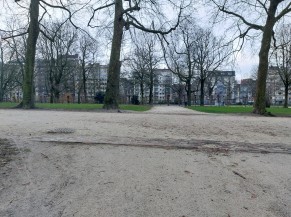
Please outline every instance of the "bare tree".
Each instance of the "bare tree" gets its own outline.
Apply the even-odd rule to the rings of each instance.
[[[34,108],[35,107],[34,102],[34,83],[33,85],[34,73],[35,60],[36,48],[37,40],[39,33],[39,0],[31,0],[29,11],[30,19],[28,30],[27,47],[25,57],[25,62],[24,66],[25,70],[23,84],[23,100],[19,106],[20,107],[28,109],[30,108]]]
[[[207,78],[206,83],[207,94],[209,98],[210,104],[214,104],[213,93],[214,89],[217,84],[218,80],[218,75],[217,77],[216,73],[213,73]]]
[[[146,59],[145,59],[147,63],[146,65],[149,76],[149,85],[148,83],[149,91],[149,100],[148,102],[151,106],[153,103],[153,96],[155,81],[154,83],[156,76],[155,71],[157,68],[161,58],[157,55],[156,46],[157,37],[151,36],[145,36],[145,43],[146,55]]]
[[[27,47],[25,55],[24,71],[23,88],[23,101],[17,106],[26,109],[34,108],[35,106],[34,100],[35,96],[34,85],[34,74],[35,60],[37,40],[40,33],[49,38],[47,34],[45,33],[44,29],[46,28],[41,22],[48,13],[47,7],[58,9],[68,12],[68,20],[72,21],[72,12],[68,9],[70,5],[66,5],[61,1],[59,1],[59,5],[55,5],[51,4],[44,0],[30,0],[30,4],[28,9],[29,19],[28,30],[20,32],[18,30],[15,35],[15,31],[4,31],[5,33],[9,33],[8,36],[3,37],[3,39],[7,39],[28,34],[27,41]],[[20,5],[20,0],[15,0],[16,3],[19,4],[21,8],[26,8],[24,1],[24,5]],[[42,8],[42,13],[40,17],[40,7]],[[50,40],[54,40],[51,37]]]
[[[79,37],[79,43],[78,48],[80,55],[79,60],[80,58],[80,73],[79,77],[78,98],[78,103],[80,103],[80,99],[81,91],[83,91],[84,99],[84,103],[88,102],[87,91],[87,82],[90,70],[92,70],[93,65],[94,66],[96,54],[98,51],[97,41],[87,34],[81,34]]]
[[[54,41],[47,39],[47,37],[42,36],[40,42],[40,52],[43,58],[46,70],[46,77],[48,81],[50,96],[51,94],[50,103],[59,102],[60,98],[60,94],[67,88],[74,89],[75,84],[68,84],[68,82],[75,82],[74,73],[77,69],[78,63],[72,62],[71,58],[75,50],[74,49],[76,45],[77,35],[77,31],[69,25],[62,25],[62,23],[51,23],[52,32],[54,32]],[[74,55],[75,60],[76,62],[76,58]]]
[[[277,72],[284,86],[284,95],[285,97],[283,107],[288,109],[288,105],[289,89],[291,86],[291,26],[290,24],[288,25],[282,25],[277,40],[278,45],[275,47],[273,47],[273,53],[274,59],[276,66]]]
[[[211,29],[207,29],[197,28],[193,37],[192,42],[194,47],[193,52],[193,58],[195,66],[197,70],[197,77],[200,82],[200,106],[204,106],[205,88],[205,84],[208,78],[210,78],[214,74],[216,70],[224,64],[229,63],[229,58],[232,53],[232,48],[231,44],[224,43],[223,38],[219,38],[214,36]]]
[[[11,97],[8,97],[9,93],[18,87],[21,87],[22,79],[21,80],[22,76],[23,65],[18,63],[16,59],[15,61],[15,56],[17,55],[13,49],[6,44],[6,46],[5,46],[1,44],[0,47],[0,102],[4,101],[5,97],[7,99]],[[4,57],[8,55],[8,59]],[[19,94],[17,98],[19,98]]]
[[[178,105],[182,105],[182,101],[184,93],[185,93],[185,86],[186,85],[182,84],[182,82],[178,82],[180,83],[173,84],[172,87],[173,95],[177,96],[174,98],[174,102],[178,104]]]
[[[146,54],[145,50],[142,48],[136,47],[133,52],[132,54],[133,54],[128,62],[129,67],[131,71],[131,76],[135,82],[139,85],[140,94],[141,98],[140,100],[141,104],[144,104],[145,103],[144,99],[145,87],[146,82],[148,78],[147,74],[146,63],[144,62]]]
[[[156,70],[161,59],[158,54],[156,43],[157,39],[154,35],[137,32],[133,39],[135,48],[134,52],[130,59],[130,67],[132,68],[134,77],[139,81],[141,94],[141,103],[144,104],[144,93],[145,87],[148,87],[149,91],[148,103],[153,105],[153,92],[154,86],[156,79],[155,70]]]
[[[172,1],[167,1],[170,7],[178,10],[177,22],[171,26],[170,25],[167,31],[165,28],[169,22],[160,21],[166,17],[162,12],[162,4],[156,1],[148,0],[144,1],[138,0],[114,0],[110,1],[107,1],[101,6],[93,10],[94,14],[87,25],[91,25],[91,23],[94,19],[94,15],[99,11],[105,9],[114,8],[114,12],[113,33],[111,51],[110,59],[109,64],[109,69],[107,85],[104,108],[107,109],[114,109],[118,108],[118,97],[119,89],[120,69],[121,65],[120,58],[121,49],[123,34],[123,28],[128,29],[132,26],[143,31],[163,35],[167,34],[176,29],[179,23],[182,14],[182,10],[185,5],[185,0],[179,1],[181,3],[178,5]],[[156,20],[161,23],[160,27],[156,27],[157,23],[153,23]],[[141,15],[142,11],[145,11],[145,14]],[[127,1],[127,4],[123,3]]]
[[[266,114],[266,83],[268,68],[269,64],[268,63],[269,54],[272,37],[274,34],[274,26],[286,15],[291,12],[291,2],[287,0],[251,0],[247,1],[231,0],[211,0],[219,10],[225,14],[225,19],[230,18],[234,20],[236,26],[238,27],[239,33],[236,37],[243,39],[247,38],[252,30],[258,30],[262,32],[262,36],[261,45],[259,53],[259,58],[258,77],[256,91],[256,97],[253,112],[257,114]]]
[[[0,101],[4,100],[3,99],[4,95],[8,96],[8,93],[12,91],[16,88],[18,89],[16,98],[19,99],[21,87],[23,83],[24,67],[24,56],[26,48],[26,37],[27,36],[23,35],[17,38],[13,38],[9,41],[0,41],[0,47],[1,55],[0,53],[1,61],[0,59],[1,64],[0,69]],[[9,29],[13,29],[14,27],[19,26],[17,24],[19,20],[11,19],[6,24]]]
[[[194,77],[196,76],[196,69],[195,60],[193,55],[194,53],[195,45],[192,37],[196,34],[196,27],[194,23],[190,20],[184,20],[182,24],[178,28],[171,36],[170,42],[167,46],[162,42],[164,57],[167,67],[171,70],[173,74],[177,75],[181,82],[185,83],[185,88],[187,95],[187,105],[190,106],[191,104],[192,85]]]

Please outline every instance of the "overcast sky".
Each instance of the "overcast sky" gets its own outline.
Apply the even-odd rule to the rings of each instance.
[[[253,45],[252,49],[250,44],[246,44],[244,47],[243,51],[239,53],[236,55],[237,59],[237,63],[235,67],[231,69],[236,70],[236,78],[239,80],[243,79],[241,78],[246,78],[250,76],[255,66],[257,66],[258,62],[258,47],[254,46]],[[6,0],[9,2],[10,6],[8,13],[0,4],[0,16],[1,18],[0,22],[1,28],[3,28],[5,24],[5,19],[2,19],[6,16],[19,13],[24,10],[19,9],[19,7],[15,5],[14,1]],[[202,6],[196,8],[198,9],[194,12],[196,17],[199,22],[198,24],[202,26],[209,26],[209,12]],[[224,31],[226,25],[222,24],[218,24],[215,28],[215,33],[219,34]],[[88,10],[86,14],[85,10],[83,15],[79,16],[78,22],[80,23],[84,22],[85,14],[88,15]],[[260,39],[259,37],[256,43],[253,44],[259,45],[260,43]],[[23,2],[28,2],[28,0],[23,0]],[[55,16],[56,12],[51,13]],[[10,9],[14,10],[12,11],[12,13]],[[3,0],[3,4],[4,6],[4,2]],[[18,11],[15,10],[18,9]]]

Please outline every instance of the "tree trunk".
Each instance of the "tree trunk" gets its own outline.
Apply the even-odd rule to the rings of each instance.
[[[0,78],[0,102],[3,102],[4,96],[4,60],[3,53],[3,49],[4,48],[0,47],[1,51],[1,57],[0,62],[1,60]]]
[[[191,88],[191,80],[187,81],[187,106],[191,106],[191,91],[192,93]]]
[[[141,98],[141,103],[143,106],[144,102],[144,86],[142,81],[140,84]]]
[[[266,112],[266,82],[268,70],[268,61],[269,53],[271,42],[273,30],[274,25],[276,21],[275,18],[277,7],[280,2],[280,1],[276,0],[272,0],[274,1],[271,1],[270,6],[268,10],[268,15],[265,26],[264,27],[260,50],[259,55],[259,63],[257,80],[256,93],[254,108],[253,113],[260,114],[265,114]]]
[[[289,88],[288,81],[287,83],[286,81],[287,85],[285,85],[285,98],[283,107],[286,108],[288,108],[288,86]]]
[[[153,103],[153,95],[154,81],[153,70],[151,70],[150,73],[150,83],[149,90],[150,88],[149,97],[149,104],[152,105]]]
[[[39,33],[39,24],[38,20],[39,14],[39,0],[31,0],[30,7],[30,20],[28,34],[27,43],[27,47],[25,55],[25,69],[23,85],[23,99],[19,107],[25,108],[26,109],[30,109],[35,107],[34,100],[34,72],[35,60],[36,46],[37,40]]]
[[[202,79],[200,81],[200,106],[204,106],[204,89],[205,81],[206,80]]]
[[[54,96],[54,101],[55,103],[59,103],[60,101],[60,91],[57,89],[55,89]]]
[[[107,85],[104,101],[104,109],[117,109],[119,108],[118,104],[119,92],[120,68],[121,66],[120,57],[121,47],[122,43],[123,29],[124,23],[122,15],[123,9],[122,5],[124,1],[120,0],[116,0],[115,3],[114,29],[111,51],[108,74]]]
[[[87,95],[87,87],[86,83],[87,85],[86,71],[85,66],[86,68],[85,62],[85,58],[84,56],[86,55],[83,55],[82,66],[82,81],[83,85],[82,83],[83,88],[84,98],[84,102],[86,103],[88,102]],[[79,91],[80,93],[82,92],[80,91]]]
[[[79,88],[78,92],[77,103],[80,104],[81,102],[81,90]]]
[[[53,89],[51,89],[50,92],[50,104],[53,104],[54,100],[52,99],[54,99],[53,94]]]

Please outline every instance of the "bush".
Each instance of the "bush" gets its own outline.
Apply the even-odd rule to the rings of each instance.
[[[105,93],[100,91],[101,92],[97,92],[94,98],[95,102],[96,103],[103,104],[104,102]]]
[[[269,100],[266,100],[266,108],[270,108],[271,104]]]
[[[131,103],[135,105],[139,105],[140,103],[138,99],[138,96],[137,95],[133,95],[131,99]]]

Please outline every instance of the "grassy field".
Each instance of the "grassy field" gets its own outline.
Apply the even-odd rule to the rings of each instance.
[[[103,104],[64,104],[58,103],[54,104],[46,103],[36,103],[36,108],[44,109],[63,110],[88,110],[92,110],[101,109],[103,106]],[[152,106],[142,105],[120,105],[120,109],[123,110],[140,111],[140,112],[149,110],[151,107]],[[0,108],[4,108],[9,109],[7,108],[12,108],[18,105],[17,103],[3,102],[4,103],[0,103]]]
[[[252,112],[253,108],[252,106],[190,106],[189,108],[194,110],[203,112],[212,113],[231,113],[235,114],[250,113]],[[291,108],[273,107],[271,105],[271,108],[267,108],[267,111],[276,116],[291,116]]]
[[[11,108],[12,108],[18,105],[18,103],[3,102],[0,103],[0,108],[6,108],[4,109]]]

